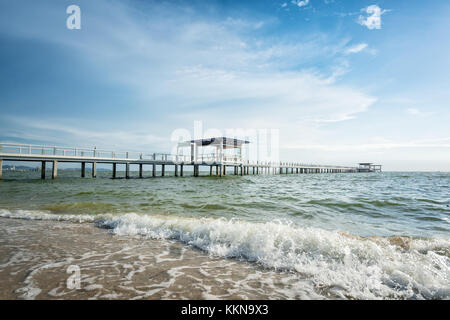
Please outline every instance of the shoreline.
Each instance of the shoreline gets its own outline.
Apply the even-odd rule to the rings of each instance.
[[[229,300],[252,299],[262,300],[271,299],[446,299],[450,296],[450,287],[443,285],[444,278],[450,274],[448,262],[450,252],[446,244],[433,243],[429,241],[404,237],[372,237],[364,238],[344,233],[333,233],[335,237],[325,238],[333,234],[325,231],[313,239],[306,228],[297,235],[305,248],[291,248],[286,251],[286,246],[292,246],[293,238],[288,238],[271,249],[271,256],[262,256],[254,260],[249,256],[218,255],[216,250],[225,250],[226,242],[209,243],[206,248],[195,242],[204,242],[207,234],[211,237],[220,229],[211,229],[192,242],[182,241],[183,237],[196,234],[197,230],[193,229],[180,238],[167,238],[155,236],[149,228],[149,222],[154,223],[154,219],[140,221],[142,229],[136,229],[135,220],[121,220],[120,224],[98,224],[92,221],[80,223],[75,221],[40,220],[0,217],[0,299],[167,299],[186,299],[197,300],[210,299]],[[273,241],[278,242],[277,238],[257,244],[259,239],[264,239],[264,234],[256,234],[257,238],[239,244],[239,248],[257,245],[251,250],[260,250]],[[79,289],[68,288],[67,279],[73,279],[74,265],[79,271]],[[263,263],[266,258],[280,259],[277,266],[268,267]],[[434,277],[432,286],[426,286],[418,281],[424,277]],[[299,262],[294,268],[283,266],[283,259]],[[146,237],[139,230],[149,232]],[[441,273],[437,276],[429,268]]]
[[[68,222],[0,218],[0,270],[0,299],[175,299],[191,299],[195,300],[208,299],[300,299],[299,295],[290,296],[281,292],[294,284],[282,283],[290,278],[293,283],[294,278],[292,273],[282,273],[266,269],[244,261],[213,257],[199,250],[173,240],[157,240],[139,237],[126,237],[109,234],[108,230],[95,227],[92,223],[79,224]],[[73,274],[67,273],[68,267],[74,265],[80,267],[81,289],[67,289],[67,279]]]

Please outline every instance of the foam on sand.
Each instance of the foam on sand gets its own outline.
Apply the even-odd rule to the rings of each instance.
[[[0,210],[0,217],[81,222],[95,222],[98,227],[110,229],[112,233],[122,236],[140,236],[156,239],[173,239],[202,250],[214,256],[226,258],[235,258],[251,262],[272,270],[294,272],[299,282],[306,281],[311,284],[315,292],[311,292],[310,297],[322,290],[336,297],[364,299],[450,299],[450,238],[436,238],[420,239],[404,237],[374,237],[364,238],[352,235],[315,228],[300,227],[291,223],[278,221],[259,223],[231,219],[193,218],[141,215],[130,213],[118,216],[58,215],[37,211],[16,211]]]

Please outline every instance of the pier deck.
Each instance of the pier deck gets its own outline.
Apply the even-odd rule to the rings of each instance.
[[[112,164],[112,178],[116,178],[117,165],[125,165],[125,177],[130,179],[130,165],[137,165],[139,169],[139,178],[143,177],[144,165],[152,165],[152,176],[156,176],[156,170],[159,165],[161,177],[165,175],[166,166],[172,166],[176,176],[183,176],[185,166],[192,166],[194,176],[199,176],[199,167],[209,167],[209,175],[223,176],[227,174],[227,169],[231,168],[234,175],[265,174],[295,174],[318,173],[345,173],[358,172],[358,168],[354,167],[280,162],[267,162],[242,160],[230,157],[222,157],[218,159],[208,156],[199,156],[195,159],[191,156],[187,156],[158,153],[149,154],[130,152],[118,152],[84,148],[71,148],[18,144],[0,143],[0,180],[2,176],[2,167],[3,161],[18,161],[41,162],[41,178],[46,179],[46,166],[48,162],[52,163],[52,178],[56,180],[58,171],[58,163],[81,163],[81,177],[86,177],[86,164],[90,164],[92,168],[92,177],[97,177],[97,164]]]

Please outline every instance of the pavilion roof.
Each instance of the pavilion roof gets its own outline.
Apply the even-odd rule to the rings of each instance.
[[[199,139],[194,140],[186,141],[179,144],[184,144],[184,145],[193,143],[199,146],[209,146],[220,145],[222,144],[224,148],[237,148],[243,145],[244,144],[249,144],[250,142],[248,141],[234,138],[222,137],[215,137],[211,138]]]

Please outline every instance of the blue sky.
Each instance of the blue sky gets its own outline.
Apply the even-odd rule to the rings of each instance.
[[[280,130],[280,159],[294,161],[351,165],[361,161],[380,162],[389,170],[450,170],[450,36],[450,3],[445,0],[422,1],[408,0],[375,1],[325,0],[295,1],[124,1],[67,1],[63,0],[43,1],[0,0],[0,141],[69,146],[95,146],[107,149],[159,152],[171,150],[171,133],[178,128],[193,129],[194,120],[203,121],[203,127],[224,130],[231,128],[272,128]],[[66,8],[73,3],[81,7],[81,30],[66,29]]]

